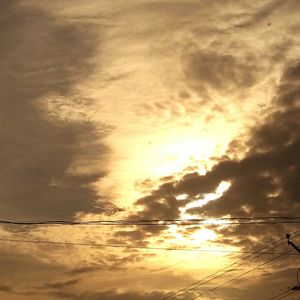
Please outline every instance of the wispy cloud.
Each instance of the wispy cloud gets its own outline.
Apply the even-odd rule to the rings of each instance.
[[[1,95],[0,103],[1,115],[0,124],[1,128],[0,139],[2,146],[0,152],[1,171],[0,172],[1,184],[0,188],[2,197],[0,203],[2,218],[16,218],[20,219],[35,218],[43,219],[48,218],[72,218],[77,212],[86,211],[99,211],[95,206],[96,202],[100,200],[96,192],[91,185],[105,175],[106,169],[103,162],[98,168],[92,167],[90,172],[78,173],[72,171],[74,165],[83,164],[87,161],[93,164],[100,161],[104,162],[104,158],[108,155],[109,149],[101,142],[101,138],[107,134],[107,127],[100,128],[91,122],[73,121],[64,121],[49,117],[39,104],[40,99],[48,95],[61,94],[67,97],[78,82],[93,72],[93,67],[89,59],[93,56],[95,49],[95,32],[89,27],[79,23],[71,25],[60,20],[44,11],[30,7],[22,7],[18,1],[9,1],[1,8],[1,30],[0,34],[2,41],[1,54],[3,58],[1,68]],[[102,199],[102,211],[106,209]]]

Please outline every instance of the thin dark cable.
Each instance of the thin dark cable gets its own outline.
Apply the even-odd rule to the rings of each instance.
[[[259,225],[290,224],[300,224],[300,221],[264,221],[242,222],[224,222],[219,224],[214,221],[190,222],[165,222],[161,221],[161,223],[156,223],[126,222],[122,223],[122,222],[105,221],[89,222],[6,222],[8,221],[2,222],[0,220],[0,224],[9,225],[35,226],[59,225],[74,226],[84,225],[85,226],[160,226],[175,225],[180,226],[203,225],[217,225],[221,226],[228,225]]]
[[[108,244],[88,243],[61,242],[55,241],[51,241],[20,239],[10,239],[0,238],[0,241],[9,242],[33,243],[51,244],[64,245],[86,246],[99,247],[110,247],[138,249],[160,250],[175,251],[190,251],[197,252],[220,253],[229,253],[238,254],[253,253],[251,252],[236,251],[226,250],[209,249],[193,248],[183,248],[161,247],[152,247],[133,245]],[[280,253],[272,252],[263,252],[265,253],[260,253],[262,254],[271,255],[278,254]],[[293,253],[289,255],[295,255],[299,256],[298,255]]]
[[[286,295],[283,295],[282,297],[275,299],[278,300],[283,299],[289,296],[294,294],[296,291],[290,291],[290,293]]]
[[[281,293],[270,298],[269,300],[272,300],[280,296],[290,292],[292,291],[293,293],[293,289],[288,289],[288,290]],[[299,274],[300,268],[298,268],[297,271],[296,278],[298,285],[299,287],[300,285],[299,278]],[[283,296],[285,297],[278,298],[277,300],[280,299],[282,299],[287,296]]]
[[[269,300],[272,300],[284,295],[291,292],[291,290],[289,289],[281,293],[271,297]],[[281,299],[283,298],[278,298]]]
[[[191,219],[158,219],[142,220],[144,219],[136,220],[107,220],[85,221],[75,221],[57,220],[35,221],[20,221],[4,220],[0,220],[0,224],[11,225],[124,225],[128,226],[145,225],[163,226],[168,225],[191,225],[206,224],[204,225],[216,224],[216,221],[230,221],[228,222],[224,222],[218,225],[231,225],[266,224],[300,224],[300,217],[284,217],[276,216],[274,217],[243,217],[235,218],[237,217],[220,218],[212,219],[214,218]]]
[[[292,249],[291,249],[287,251],[282,253],[279,255],[263,263],[258,266],[247,271],[231,279],[226,281],[207,291],[198,295],[197,296],[190,299],[191,300],[197,299],[198,297],[206,294],[209,292],[214,291],[223,286],[237,279],[242,277],[247,274],[254,271],[267,264],[283,256],[292,251]]]
[[[245,263],[248,262],[249,259],[253,259],[257,257],[258,256],[256,256],[252,258],[250,257],[254,254],[257,254],[259,251],[257,251],[253,253],[248,255],[241,259],[223,268],[195,282],[184,288],[172,293],[171,295],[166,295],[168,296],[162,299],[163,300],[170,299],[175,299],[177,296],[182,295],[190,291],[194,290],[203,285],[212,281],[213,280],[218,278],[229,272],[227,269],[230,267],[235,266],[234,269],[231,268],[230,271],[234,270],[235,269],[239,267]],[[260,249],[260,252],[261,251],[270,246],[270,244],[266,246]],[[273,242],[277,244],[278,241]],[[218,275],[217,276],[218,273],[222,273]]]
[[[232,270],[229,270],[225,271],[221,274],[212,278],[211,279],[206,281],[207,282],[204,282],[200,285],[195,286],[194,288],[190,289],[191,290],[189,291],[194,290],[198,289],[198,286],[201,286],[214,280],[215,279],[220,277],[228,273],[230,272],[228,271],[232,271]],[[238,267],[239,267],[247,263],[249,261],[244,261],[246,262],[243,262],[234,267],[233,269],[234,270]],[[250,260],[254,259],[262,255],[261,253],[256,253],[257,255],[251,258],[248,259]],[[284,243],[282,243],[276,246],[271,248],[270,250],[274,249],[282,245]],[[281,254],[280,254],[279,257],[283,255]],[[285,255],[287,255],[286,253]]]
[[[171,292],[165,297],[161,299],[164,300],[170,299],[168,300],[174,299],[178,296],[186,293],[189,291],[194,290],[202,285],[222,276],[227,273],[229,273],[225,270],[227,269],[235,265],[237,265],[233,268],[235,269],[244,264],[248,261],[246,260],[251,260],[256,258],[260,256],[261,251],[262,251],[279,242],[286,238],[280,238],[280,239],[273,242],[256,251],[225,267],[191,284],[179,290]],[[276,246],[275,246],[268,250],[269,251],[274,249],[286,243],[284,242],[283,242]],[[300,232],[300,230],[296,230],[293,234],[294,235],[299,232]],[[257,255],[255,256],[251,258],[252,255]],[[222,273],[218,275],[217,276],[218,273]],[[207,279],[211,277],[213,278],[209,279]]]
[[[144,219],[126,220],[122,219],[112,220],[101,220],[81,221],[74,221],[76,223],[77,222],[94,222],[105,221],[109,221],[116,222],[114,221],[123,222],[148,222],[155,221],[153,222],[162,221],[195,221],[216,220],[251,220],[272,219],[282,219],[291,220],[300,219],[300,216],[263,216],[259,217],[256,216],[252,217],[225,217],[217,218],[210,217],[212,218],[207,218],[177,219]],[[37,221],[39,222],[64,222],[68,223],[73,221],[61,220],[51,220],[53,221],[45,220],[47,221]]]

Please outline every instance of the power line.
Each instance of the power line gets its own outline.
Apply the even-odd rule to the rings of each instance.
[[[248,225],[271,224],[300,224],[300,217],[293,217],[275,216],[273,217],[267,216],[263,217],[242,217],[212,218],[190,219],[153,219],[123,220],[105,220],[83,221],[54,220],[36,221],[26,221],[4,220],[0,220],[0,224],[7,225],[22,225],[26,226],[43,225],[69,225],[74,226],[83,225],[104,226],[102,225],[133,226],[155,226],[178,225],[182,226],[197,225]]]
[[[270,244],[253,253],[248,255],[241,259],[205,277],[191,284],[186,287],[179,290],[168,295],[164,298],[162,300],[170,299],[175,299],[177,296],[182,295],[190,291],[194,290],[203,285],[212,281],[213,280],[218,278],[244,264],[247,260],[256,258],[257,256],[250,258],[254,254],[258,254],[258,252],[263,250],[270,246]],[[279,241],[283,239],[283,237],[279,240],[272,243],[276,243]],[[231,267],[235,266],[233,269]],[[226,269],[230,268],[230,270]]]
[[[191,300],[197,299],[198,297],[206,294],[209,292],[214,291],[219,288],[239,278],[243,277],[243,276],[252,272],[269,263],[287,254],[293,250],[291,249],[287,251],[282,253],[279,255],[263,263],[258,266],[247,271],[231,279],[226,281],[207,291],[198,295],[197,296],[190,299]]]
[[[289,289],[285,291],[270,298],[269,300],[273,300],[275,299],[277,300],[282,299],[290,295],[292,291],[293,292],[295,292]]]
[[[275,300],[278,300],[283,299],[294,294],[296,292],[294,291],[288,291],[291,292],[287,294],[280,297]]]
[[[180,295],[182,295],[190,291],[194,290],[203,285],[210,282],[215,279],[220,277],[224,275],[230,271],[235,270],[237,268],[246,263],[250,260],[254,259],[262,255],[262,251],[268,248],[272,245],[276,245],[270,249],[264,252],[266,252],[272,250],[286,243],[285,242],[285,241],[277,245],[276,244],[286,238],[280,238],[280,239],[268,244],[262,248],[229,265],[220,270],[213,273],[187,286],[186,287],[174,292],[170,292],[167,296],[162,299],[163,300],[170,299],[168,300],[174,299]],[[298,230],[293,233],[293,235],[299,232],[300,232],[300,230]],[[255,255],[254,258],[250,256]],[[230,267],[235,266],[233,269]],[[222,273],[218,275],[217,276],[218,273]],[[231,268],[230,270],[226,269]],[[295,236],[295,237],[299,235],[299,234]]]
[[[282,299],[292,294],[296,291],[299,291],[300,289],[299,275],[299,270],[300,270],[298,267],[296,278],[297,276],[297,281],[298,285],[288,289],[288,290],[285,291],[270,298],[269,300],[277,299],[276,300]],[[285,295],[286,294],[288,295]],[[283,297],[280,297],[281,296]]]
[[[163,250],[169,250],[188,251],[211,252],[216,252],[239,253],[237,254],[246,253],[250,253],[250,254],[238,261],[228,266],[223,269],[212,274],[206,277],[206,278],[211,276],[237,263],[246,259],[254,254],[259,254],[253,258],[255,258],[263,254],[277,254],[279,255],[254,268],[219,285],[191,299],[191,300],[195,299],[199,296],[204,295],[221,287],[228,283],[245,275],[261,267],[266,264],[275,260],[285,255],[297,255],[295,254],[289,254],[292,250],[283,253],[269,252],[260,252],[260,251],[281,240],[273,242],[259,250],[254,252],[237,251],[223,250],[219,250],[192,248],[174,248],[152,247],[127,245],[109,244],[85,243],[63,242],[51,241],[20,239],[14,239],[0,238],[0,241],[9,242],[37,243],[47,244],[68,245],[90,246],[97,247],[106,247],[127,248],[140,249]],[[173,299],[179,295],[170,295],[162,299]],[[197,288],[204,284],[209,282],[218,277],[228,272],[228,271],[200,285],[197,285]],[[278,247],[284,243],[282,243],[270,249],[271,250]],[[243,264],[243,263],[230,270],[231,271]],[[193,288],[185,291],[185,292],[193,290]],[[298,230],[292,234],[294,234],[300,231]],[[285,298],[284,297],[277,299],[277,300]],[[277,297],[281,295],[280,293]],[[200,282],[204,280],[202,279]]]
[[[241,251],[224,250],[212,249],[190,248],[183,248],[161,247],[151,247],[135,245],[108,244],[90,243],[79,243],[69,242],[49,241],[38,240],[20,239],[16,239],[0,238],[0,241],[7,242],[33,243],[48,244],[63,245],[86,246],[106,248],[106,247],[119,248],[142,249],[155,250],[178,251],[189,251],[198,252],[219,253],[223,253],[244,254],[251,253],[253,252]],[[280,253],[272,252],[265,252],[260,254],[271,255],[278,254]],[[299,255],[293,253],[289,255],[295,255]]]

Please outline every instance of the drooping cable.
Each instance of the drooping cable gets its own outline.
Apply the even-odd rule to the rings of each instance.
[[[181,295],[185,294],[190,291],[194,290],[203,285],[213,280],[218,278],[235,269],[246,263],[250,260],[254,259],[262,255],[262,253],[266,249],[273,245],[275,245],[271,248],[264,252],[270,251],[286,243],[284,242],[286,241],[279,243],[281,244],[276,245],[277,243],[278,243],[284,239],[285,240],[285,238],[281,238],[277,240],[273,242],[272,242],[258,250],[223,268],[222,269],[215,272],[179,290],[168,293],[162,300],[169,300],[174,299]],[[299,235],[300,230],[298,230],[293,233],[294,237],[295,237]],[[233,265],[235,267],[232,269]],[[229,269],[230,267],[230,270],[226,270]]]
[[[218,225],[243,225],[276,224],[300,224],[300,217],[292,217],[276,216],[272,217],[268,216],[262,217],[231,217],[217,218],[183,219],[148,219],[126,220],[104,220],[80,221],[58,220],[32,221],[3,220],[0,220],[0,224],[7,225],[20,225],[27,226],[50,225],[68,225],[72,226],[85,225],[102,226],[106,225],[125,226],[157,226],[176,225],[180,226],[199,225],[209,225],[213,224]]]
[[[292,249],[291,249],[287,251],[282,253],[279,255],[263,263],[258,266],[247,271],[231,279],[226,281],[207,291],[198,295],[197,296],[190,299],[190,300],[194,300],[198,298],[198,297],[206,294],[209,292],[210,292],[214,291],[223,286],[227,284],[252,272],[269,263],[283,256],[292,251]]]
[[[198,252],[211,253],[219,253],[240,254],[253,254],[253,252],[238,251],[224,250],[213,249],[197,248],[182,248],[162,247],[133,245],[111,244],[90,243],[84,242],[76,242],[58,241],[40,240],[22,239],[0,238],[0,241],[6,242],[23,243],[51,244],[56,245],[61,245],[82,246],[86,246],[104,248],[124,248],[131,249],[154,250],[178,251]],[[275,252],[263,252],[260,254],[269,255],[280,254]],[[292,255],[298,255],[296,254],[289,254]]]

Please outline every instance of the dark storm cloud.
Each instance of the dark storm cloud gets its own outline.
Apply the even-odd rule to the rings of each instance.
[[[62,289],[67,287],[72,286],[80,282],[80,280],[78,279],[73,279],[71,280],[58,282],[48,283],[47,283],[37,288],[42,289]]]
[[[286,266],[281,268],[275,271],[272,269],[264,269],[255,279],[255,275],[252,272],[252,276],[247,278],[243,278],[243,277],[239,280],[233,281],[233,285],[226,285],[212,293],[216,298],[221,297],[220,299],[224,300],[239,299],[269,299],[274,296],[287,290],[292,287],[297,285],[296,273],[296,269]],[[236,273],[233,275],[237,275],[240,273]],[[213,285],[210,287],[214,287]]]
[[[60,297],[60,298],[65,299],[80,300],[78,299],[95,300],[130,300],[134,299],[149,300],[155,300],[163,298],[165,294],[161,292],[141,293],[137,291],[119,293],[114,291],[106,291],[108,292],[90,293],[84,293],[79,295],[74,293],[62,292],[54,292],[50,294],[53,296]]]
[[[180,218],[180,207],[184,207],[188,200],[182,201],[177,201],[175,196],[183,193],[188,195],[188,199],[214,192],[222,181],[231,181],[231,186],[219,199],[212,201],[201,207],[191,208],[188,212],[198,217],[221,217],[227,215],[239,217],[244,216],[260,216],[293,215],[300,210],[299,198],[300,190],[299,184],[300,176],[300,63],[296,62],[289,65],[282,75],[276,95],[273,100],[274,111],[259,125],[251,130],[248,145],[249,149],[244,158],[240,160],[231,159],[227,157],[220,159],[208,173],[202,176],[197,173],[186,174],[180,181],[171,181],[162,185],[147,196],[138,200],[136,204],[141,206],[143,210],[134,218],[157,219]],[[227,227],[219,232],[234,239],[223,241],[227,243],[231,242],[237,245],[245,246],[247,241],[251,244],[249,238],[255,233],[256,237],[263,237],[265,241],[278,235],[279,227],[261,227],[238,226],[234,227]],[[146,237],[150,232],[148,228],[139,229]],[[165,228],[159,228],[151,234],[159,234]],[[235,151],[235,147],[228,150],[229,157]],[[132,235],[137,235],[137,231],[133,231]],[[266,229],[269,234],[265,237]]]
[[[240,28],[241,28],[250,26],[255,25],[260,22],[263,21],[275,11],[282,6],[286,4],[285,1],[277,0],[273,1],[271,1],[259,9],[256,8],[255,13],[248,15],[245,16],[245,20],[244,20],[239,23],[234,26]]]
[[[256,63],[256,58],[250,54],[246,54],[244,58],[237,58],[233,53],[236,46],[236,52],[238,52],[242,46],[233,45],[229,53],[220,53],[220,51],[208,50],[204,49],[195,51],[188,55],[184,55],[185,67],[185,74],[187,79],[187,83],[204,97],[208,98],[204,100],[209,100],[211,90],[212,91],[218,91],[218,93],[224,96],[239,93],[244,90],[251,87],[257,83],[259,76],[260,68]]]
[[[102,268],[98,266],[90,265],[92,266],[87,266],[77,267],[67,272],[67,275],[71,276],[75,276],[84,274],[89,273],[100,271]]]
[[[157,24],[152,23],[152,28],[155,28],[160,22],[164,22],[164,26],[160,28],[161,32],[170,31],[170,29],[173,29],[182,25],[190,24],[193,16],[198,15],[208,15],[212,10],[217,9],[220,4],[220,1],[214,1],[214,2],[205,0],[203,1],[181,1],[139,1],[131,6],[130,7],[130,13],[134,12],[139,15],[149,14],[157,20],[158,22]],[[158,32],[151,31],[156,34]]]
[[[140,199],[136,202],[136,205],[143,209],[138,213],[130,215],[128,219],[136,220],[138,219],[142,220],[157,219],[177,219],[179,216],[179,208],[187,201],[177,201],[175,197],[175,190],[172,182],[166,182],[160,186],[160,188],[150,193],[152,194]],[[152,235],[156,235],[169,227],[165,226],[146,226],[146,225],[132,230],[122,231],[123,230],[118,231],[116,235],[119,237],[128,238],[135,241],[138,241],[139,245],[146,245],[147,243],[146,238]]]
[[[0,274],[2,282],[1,281],[0,291],[4,293],[6,292],[11,295],[16,293],[16,295],[25,293],[36,294],[32,291],[36,290],[36,286],[42,282],[48,280],[48,278],[60,278],[64,268],[58,264],[54,264],[46,261],[39,256],[41,256],[23,253],[21,247],[16,247],[10,243],[2,243],[0,254],[0,266],[1,264]]]
[[[97,254],[97,263],[94,261],[90,263],[83,261],[79,262],[80,266],[77,267],[73,264],[69,266],[62,264],[60,259],[54,259],[50,257],[60,250],[47,247],[34,247],[34,251],[30,253],[23,253],[24,249],[20,247],[12,247],[12,243],[2,243],[0,254],[0,263],[1,267],[0,274],[2,281],[0,288],[0,292],[7,292],[11,295],[16,294],[16,300],[18,295],[29,296],[39,296],[42,300],[57,294],[57,297],[64,297],[68,299],[86,299],[85,294],[81,296],[81,292],[73,292],[84,285],[84,280],[93,272],[98,272],[99,276],[103,276],[103,272],[119,272],[128,269],[130,264],[131,270],[135,262],[143,261],[144,256],[140,255],[139,253],[122,256],[121,254],[115,255],[110,253],[102,252],[99,258]],[[69,251],[68,255],[74,255],[74,253]]]
[[[141,293],[132,291],[134,292],[117,293],[113,291],[109,291],[109,292],[96,293],[96,294],[89,295],[84,299],[91,300],[113,300],[111,299],[118,300],[127,300],[136,299],[151,300],[155,300],[163,298],[165,294],[161,292]]]
[[[193,210],[201,212],[206,211],[210,214],[220,215],[229,212],[233,215],[241,215],[249,213],[253,215],[266,214],[292,214],[299,209],[298,195],[300,190],[298,184],[300,177],[300,161],[299,157],[300,149],[300,109],[299,105],[300,95],[300,64],[296,63],[285,70],[273,104],[278,109],[268,117],[262,125],[253,129],[249,143],[250,150],[242,161],[235,161],[231,160],[223,161],[216,165],[205,177],[212,180],[228,180],[232,182],[231,186],[220,199],[208,203],[205,207]]]
[[[67,266],[61,263],[60,259],[51,259],[51,255],[55,255],[59,249],[52,249],[48,247],[43,247],[36,249],[30,253],[23,253],[24,249],[20,247],[12,247],[12,243],[5,243],[1,246],[0,255],[0,263],[1,267],[0,274],[2,281],[0,288],[0,292],[7,292],[11,294],[29,296],[39,296],[43,299],[47,299],[53,295],[57,295],[57,297],[63,297],[70,296],[70,299],[86,299],[84,294],[81,298],[81,292],[74,292],[74,290],[83,286],[83,281],[93,273],[98,272],[99,276],[103,276],[103,272],[119,272],[128,269],[130,264],[131,270],[135,262],[143,261],[144,256],[140,255],[139,253],[122,256],[121,254],[115,255],[110,253],[102,252],[99,258],[97,254],[97,263],[94,261],[90,263],[81,261],[78,267],[74,264]],[[70,251],[67,254],[72,255]]]
[[[11,292],[12,291],[12,287],[6,286],[2,286],[4,285],[0,286],[0,291],[5,292]]]
[[[2,283],[9,281],[14,277],[14,280],[23,280],[30,268],[32,276],[38,272],[40,279],[47,273],[52,274],[55,272],[62,270],[58,265],[46,262],[37,256],[34,256],[30,254],[23,253],[21,249],[10,243],[6,243],[2,242],[2,245],[0,254],[0,263],[1,267],[0,274],[2,278]]]
[[[71,218],[79,211],[95,211],[95,202],[99,199],[91,185],[105,175],[103,171],[95,169],[88,173],[77,175],[70,171],[73,164],[79,161],[97,161],[108,153],[108,149],[98,140],[107,133],[106,126],[98,128],[93,124],[88,122],[59,121],[46,116],[46,112],[41,109],[38,99],[49,94],[61,94],[67,97],[76,83],[85,78],[93,71],[91,60],[94,54],[97,37],[91,28],[83,24],[67,24],[43,11],[31,7],[27,8],[21,6],[22,2],[12,1],[1,2],[0,29],[1,46],[0,51],[1,59],[0,90],[0,141],[2,145],[0,152],[0,182],[1,198],[0,202],[1,218],[16,218],[21,219],[40,218]],[[101,203],[102,211],[106,208],[105,203]]]

